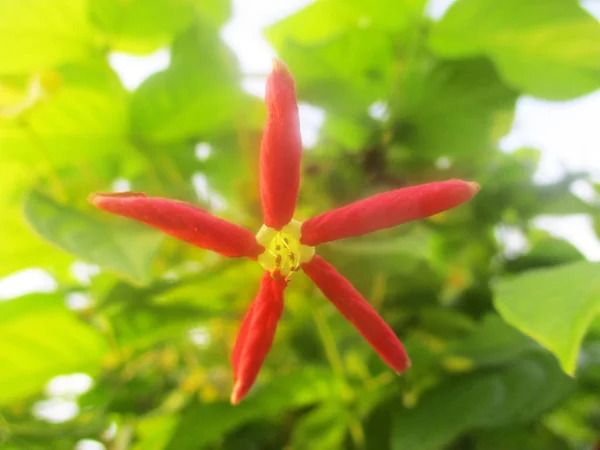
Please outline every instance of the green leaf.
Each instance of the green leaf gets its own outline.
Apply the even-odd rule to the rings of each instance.
[[[215,27],[219,27],[225,23],[229,18],[231,14],[231,9],[232,7],[231,2],[219,0],[190,0],[193,6],[203,22],[205,22]]]
[[[486,60],[470,60],[466,61],[438,63],[430,70],[406,81],[404,88],[406,92],[405,97],[396,108],[395,113],[405,131],[407,144],[416,152],[434,157],[446,156],[452,158],[457,157],[481,158],[487,154],[486,149],[495,148],[497,140],[509,131],[517,95],[502,83],[491,65]]]
[[[135,0],[131,1],[113,0],[91,0],[90,12],[92,20],[105,36],[111,49],[117,51],[139,54],[149,53],[170,42],[174,35],[188,26],[193,18],[193,10],[191,5],[179,0]]]
[[[118,273],[138,283],[145,283],[150,280],[152,260],[163,238],[158,232],[145,228],[117,223],[106,223],[71,207],[60,204],[39,192],[32,191],[25,203],[25,215],[28,222],[38,234],[58,247],[87,261]]]
[[[597,427],[595,423],[595,417],[597,417],[598,405],[596,392],[593,388],[586,391],[579,390],[566,401],[556,410],[543,419],[544,424],[554,435],[563,437],[572,443],[576,442],[581,443],[582,448],[588,447],[597,443],[598,438]]]
[[[244,423],[260,417],[275,417],[286,409],[297,408],[310,405],[339,395],[340,389],[339,381],[335,379],[329,369],[314,368],[299,370],[285,376],[281,376],[263,386],[237,406],[224,402],[191,405],[184,413],[181,421],[174,431],[172,438],[165,450],[176,450],[184,448],[192,450],[200,449]],[[200,435],[195,431],[201,423],[203,431]]]
[[[538,393],[530,399],[530,401],[520,408],[513,408],[514,414],[510,421],[515,423],[520,422],[530,422],[535,420],[542,414],[547,412],[571,394],[576,386],[575,380],[564,374],[556,359],[549,354],[539,353],[533,353],[528,360],[523,360],[518,364],[528,365],[530,361],[535,362],[538,367],[542,369],[543,378],[534,389]],[[513,401],[520,401],[521,397],[519,395],[511,397]],[[505,403],[510,404],[511,399],[510,395]]]
[[[87,18],[87,2],[83,0],[18,0],[0,0],[0,74],[27,73],[49,68],[69,61],[82,60],[90,53],[92,45],[92,35]]]
[[[322,141],[330,140],[341,146],[345,149],[357,151],[361,150],[369,138],[369,123],[357,118],[349,118],[332,114],[328,114],[321,130]]]
[[[365,437],[365,448],[371,449],[390,449],[390,441],[392,430],[392,425],[394,413],[397,409],[397,400],[395,396],[390,396],[387,401],[380,402],[378,406],[371,411],[364,421],[363,425]]]
[[[491,410],[477,421],[477,425],[492,427],[498,426],[510,421],[513,416],[524,408],[530,402],[536,399],[539,394],[538,389],[541,384],[544,380],[544,374],[543,369],[533,362],[525,361],[508,368],[502,376],[503,390],[502,405]]]
[[[176,39],[173,48],[172,64],[168,69],[149,78],[134,93],[132,104],[132,117],[134,131],[145,140],[156,142],[182,141],[191,137],[215,134],[235,125],[237,117],[243,113],[241,102],[244,97],[239,88],[234,62],[229,50],[222,44],[216,30],[209,27],[200,29],[192,28]]]
[[[507,261],[507,270],[510,272],[522,272],[523,270],[554,266],[579,261],[585,259],[579,250],[566,240],[553,237],[545,232],[537,230],[531,240],[533,245],[531,249],[528,253],[513,260]],[[541,236],[535,236],[536,233]]]
[[[100,367],[101,359],[106,349],[106,345],[102,337],[93,329],[76,318],[74,314],[66,308],[60,295],[35,295],[18,298],[0,303],[0,364],[2,368],[0,372],[0,403],[5,404],[35,393],[41,390],[47,381],[54,376],[76,372],[96,372]]]
[[[312,3],[295,14],[267,28],[265,34],[292,71],[296,79],[299,96],[313,104],[324,107],[338,116],[338,126],[348,118],[365,120],[368,107],[374,102],[380,100],[393,89],[399,50],[422,14],[426,1],[418,0],[365,2],[358,0],[329,0]],[[355,135],[365,134],[366,130],[356,130]]]
[[[403,409],[398,411],[395,418],[392,437],[392,450],[429,450],[440,449],[464,430],[474,425],[483,416],[501,402],[503,388],[499,379],[490,377],[473,375],[448,381],[438,388],[426,394],[413,409]]]
[[[589,325],[598,312],[600,305],[600,264],[585,262],[578,262],[554,268],[534,270],[514,277],[502,280],[495,288],[495,306],[502,317],[510,324],[531,337],[556,355],[565,371],[569,374],[574,375],[579,350],[583,338]]]
[[[22,194],[32,182],[33,175],[29,167],[19,162],[5,160],[6,154],[3,147],[0,156],[0,165],[2,169],[2,175],[0,179],[0,221],[1,225],[0,230],[0,277],[32,266],[54,270],[65,265],[73,259],[69,256],[50,246],[41,239],[31,233],[30,229],[23,217],[21,204]]]
[[[353,255],[379,257],[390,255],[398,256],[400,254],[407,257],[426,260],[431,258],[433,234],[429,230],[422,228],[413,228],[408,232],[398,235],[397,232],[390,236],[386,236],[376,235],[354,240],[348,240],[333,242],[329,247],[343,254]]]
[[[15,120],[4,122],[0,121],[0,146],[3,150],[2,159],[18,162],[27,167],[30,172],[42,173],[46,176],[60,168],[100,162],[109,155],[122,157],[124,151],[129,149],[126,139],[129,129],[128,95],[116,75],[105,61],[92,60],[81,64],[64,66],[61,70],[44,73],[42,80],[42,89],[33,106]]]
[[[280,56],[289,66],[295,77],[300,98],[344,116],[358,116],[366,114],[367,108],[392,88],[392,67],[395,56],[392,41],[385,31],[371,28],[361,29],[354,29],[356,22],[349,24],[350,28],[334,33],[326,27],[340,25],[336,22],[344,20],[344,15],[338,13],[337,7],[346,8],[342,2],[326,2],[314,2],[309,8],[333,8],[330,20],[321,20],[316,11],[314,15],[303,10],[301,16],[296,15],[266,30],[266,34],[277,50]],[[315,40],[311,42],[310,36],[315,36]]]
[[[479,325],[467,338],[452,346],[447,350],[448,356],[465,358],[479,365],[494,365],[508,362],[517,359],[522,356],[524,352],[539,348],[535,342],[505,322],[498,316],[494,314],[488,314]]]
[[[298,450],[327,450],[337,448],[342,448],[347,432],[349,419],[348,412],[343,405],[337,404],[323,404],[300,418],[294,429],[291,441],[291,447]]]
[[[516,449],[539,450],[567,450],[573,447],[561,441],[553,434],[541,427],[537,428],[519,425],[519,426],[501,427],[485,430],[475,433],[476,450],[504,450],[512,448]]]
[[[138,420],[136,430],[137,434],[137,438],[132,450],[163,450],[166,446],[177,424],[177,416],[173,415],[163,415],[159,416],[150,416]]]
[[[568,395],[572,390],[574,382],[560,370],[557,363],[548,354],[533,354],[497,371],[485,371],[457,377],[446,381],[424,395],[413,409],[404,409],[396,412],[392,449],[404,450],[421,449],[441,449],[461,433],[467,430],[480,427],[495,427],[507,424],[531,421]]]
[[[23,217],[21,208],[15,208],[5,209],[0,216],[2,221],[2,227],[0,227],[0,277],[31,267],[45,268],[54,271],[67,267],[74,260],[71,256],[53,247],[32,233],[30,228]]]
[[[433,28],[430,39],[430,46],[439,56],[447,58],[461,58],[484,55],[492,59],[504,78],[515,88],[536,96],[551,99],[568,99],[588,93],[600,88],[600,24],[575,1],[555,0],[533,0],[525,2],[518,0],[459,0],[451,7],[443,18]]]
[[[374,29],[383,29],[390,32],[397,32],[411,26],[415,18],[421,16],[426,0],[404,0],[399,2],[394,0],[386,0],[375,2],[364,2],[360,0],[326,0],[312,3],[296,13],[272,26],[267,30],[267,35],[276,48],[282,48],[286,42],[292,42],[302,45],[310,45],[321,44],[332,40],[349,31],[356,31],[361,28]],[[394,8],[394,14],[388,13]]]
[[[139,297],[132,296],[128,297],[124,296],[118,299],[123,304],[121,313],[112,318],[112,325],[114,329],[115,339],[121,347],[148,348],[160,341],[167,340],[182,336],[194,326],[205,323],[208,319],[218,317],[214,312],[187,304],[162,305],[158,304],[146,304],[140,301]],[[130,298],[135,298],[136,302],[126,302]]]

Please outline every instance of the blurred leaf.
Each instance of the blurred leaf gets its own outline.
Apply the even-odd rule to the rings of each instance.
[[[399,2],[392,0],[386,0],[370,3],[357,0],[342,1],[338,0],[326,0],[312,3],[291,16],[286,18],[270,28],[267,34],[275,46],[279,48],[287,42],[293,42],[304,45],[322,44],[350,31],[354,31],[358,28],[368,28],[381,29],[391,32],[396,32],[412,25],[412,21],[422,13],[426,0],[403,0]],[[395,14],[388,14],[393,7]],[[340,66],[339,70],[343,70]]]
[[[440,449],[464,430],[474,425],[484,416],[501,402],[502,390],[502,383],[496,378],[472,375],[448,381],[436,389],[426,394],[413,409],[400,409],[395,416],[392,434],[392,450],[429,450]]]
[[[534,429],[533,427],[517,426],[512,426],[508,427],[503,427],[477,432],[475,435],[475,450],[505,450],[509,448],[517,449],[538,450],[566,450],[570,448],[567,444],[562,442],[553,435],[542,429]]]
[[[370,449],[389,449],[392,430],[392,425],[394,414],[397,408],[397,399],[393,397],[381,403],[369,414],[364,423],[365,439],[365,448]]]
[[[533,270],[520,275],[502,280],[496,287],[495,305],[501,315],[507,322],[534,339],[556,355],[565,371],[569,374],[574,375],[579,350],[582,340],[589,325],[598,312],[600,305],[600,265],[588,262],[577,262],[555,268]]]
[[[236,135],[235,139],[217,140],[209,157],[201,165],[202,172],[207,178],[209,186],[225,198],[231,210],[241,205],[245,206],[258,199],[259,191],[256,184],[257,162],[256,156],[260,146],[260,134],[248,136],[244,132],[243,145],[240,145],[240,141]]]
[[[247,260],[225,259],[211,266],[204,266],[201,271],[173,285],[163,292],[155,293],[154,298],[158,304],[167,305],[194,305],[215,315],[221,315],[226,311],[231,311],[236,299],[240,299],[245,310],[252,295],[258,291],[261,269],[254,261]],[[240,289],[241,285],[245,289]]]
[[[342,116],[332,114],[328,114],[321,130],[321,136],[330,140],[346,149],[355,151],[362,150],[368,141],[369,137],[369,124],[372,127],[371,121],[367,121],[356,118],[349,118]]]
[[[162,238],[158,232],[137,226],[105,223],[70,207],[59,204],[50,198],[34,190],[29,196],[25,204],[25,214],[28,221],[37,233],[55,245],[87,261],[114,271],[139,283],[146,283],[150,280],[152,259],[161,242]]]
[[[0,221],[2,225],[0,229],[0,277],[4,276],[16,271],[29,267],[33,264],[37,267],[55,269],[69,262],[73,259],[60,251],[53,248],[32,233],[23,216],[21,205],[22,193],[31,182],[32,174],[30,170],[22,164],[12,161],[5,161],[0,151],[0,164],[2,168],[2,175],[0,179]]]
[[[190,5],[180,0],[91,0],[90,14],[95,24],[105,35],[111,50],[137,54],[149,53],[170,42],[173,36],[191,23],[193,10]]]
[[[3,343],[0,349],[0,364],[2,368],[0,372],[0,403],[4,404],[35,393],[41,390],[47,381],[54,376],[76,372],[94,372],[100,368],[100,361],[106,349],[106,345],[102,337],[93,329],[80,321],[67,309],[61,296],[57,294],[26,296],[0,303],[0,339]]]
[[[38,75],[5,75],[0,77],[0,119],[11,119],[16,117],[28,108],[31,107],[34,102],[38,100],[42,86],[42,78]]]
[[[291,445],[293,449],[302,450],[326,450],[343,447],[343,443],[346,436],[348,425],[348,413],[343,405],[333,404],[323,404],[303,416],[297,423],[294,429],[294,433],[291,440]]]
[[[206,27],[201,29],[193,27],[176,39],[173,45],[171,66],[166,70],[153,75],[144,82],[134,93],[132,107],[133,128],[135,132],[146,140],[158,142],[173,141],[180,141],[193,137],[211,135],[235,125],[236,119],[243,112],[239,107],[243,96],[237,83],[236,69],[233,57],[221,41],[216,30]]]
[[[340,253],[365,256],[381,257],[392,254],[396,256],[404,253],[406,257],[418,259],[427,259],[431,257],[433,234],[428,230],[424,228],[414,228],[409,231],[399,235],[397,232],[390,236],[374,235],[359,239],[341,241],[332,243],[329,247]]]
[[[503,388],[503,396],[501,404],[489,411],[478,420],[478,425],[493,427],[500,426],[510,421],[515,414],[530,406],[529,402],[537,399],[540,394],[540,386],[544,381],[544,374],[543,369],[533,362],[527,361],[522,361],[511,367],[508,367],[502,375]]]
[[[92,49],[92,34],[87,19],[87,2],[83,0],[0,0],[0,74],[28,73],[50,68],[66,62],[85,59]]]
[[[122,310],[112,318],[111,322],[114,329],[115,339],[121,347],[134,347],[140,349],[147,348],[159,342],[183,336],[192,327],[204,323],[210,318],[218,317],[211,311],[191,305],[170,305],[140,304],[140,297],[135,296],[123,297],[119,300],[124,304]]]
[[[413,409],[404,409],[396,412],[392,448],[400,450],[424,449],[442,449],[444,445],[466,430],[476,427],[492,427],[501,426],[508,423],[530,421],[570,393],[574,382],[561,371],[557,364],[548,356],[542,354],[524,358],[516,363],[492,372],[481,372],[457,377],[446,381],[424,395]]]
[[[162,416],[155,416],[143,418],[138,421],[138,426],[136,429],[138,436],[137,442],[133,445],[132,450],[163,450],[168,443],[177,424],[177,416],[173,415],[164,415]]]
[[[458,157],[481,158],[493,147],[498,139],[509,131],[517,95],[503,84],[496,74],[492,66],[485,60],[469,60],[457,62],[439,62],[425,74],[420,73],[407,81],[404,87],[406,97],[399,105],[394,113],[400,123],[398,132],[417,153],[436,157],[445,156],[451,158]]]
[[[465,339],[450,347],[447,351],[449,355],[462,357],[478,365],[496,365],[512,361],[522,356],[524,352],[539,348],[535,342],[505,322],[498,316],[494,314],[488,314],[474,331]]]
[[[21,208],[14,208],[5,212],[8,217],[2,220],[2,226],[0,230],[0,271],[0,277],[34,266],[55,271],[63,269],[73,262],[73,257],[51,246],[39,237],[32,233],[26,221],[22,216]]]
[[[100,158],[110,156],[123,155],[130,145],[125,140],[129,127],[127,95],[118,78],[105,61],[88,61],[82,64],[65,66],[59,70],[45,73],[47,88],[42,92],[34,105],[25,113],[16,120],[9,122],[0,122],[0,145],[3,150],[3,159],[17,161],[27,167],[30,172],[57,178],[58,168],[78,166],[84,165],[89,174],[100,169],[92,165],[93,161],[100,167],[107,163]]]
[[[443,18],[433,28],[430,41],[431,48],[443,58],[460,58],[485,55],[492,59],[505,79],[516,88],[533,95],[550,99],[568,99],[588,93],[600,88],[600,24],[575,1],[566,0],[533,0],[525,2],[518,0],[459,0],[451,7]]]
[[[544,237],[533,239],[533,244],[531,249],[528,253],[513,260],[507,261],[507,270],[510,272],[521,272],[530,269],[554,266],[579,261],[585,259],[581,252],[570,243],[562,239],[553,237],[544,233]]]
[[[224,24],[230,16],[232,7],[230,1],[216,0],[190,0],[196,11],[202,19],[202,22],[206,22],[213,26],[217,27]]]
[[[594,333],[593,327],[591,328],[589,342],[585,343],[581,350],[578,371],[578,376],[581,381],[595,385],[600,387],[600,341],[598,338],[598,334]]]
[[[550,359],[546,354],[530,360],[523,359],[501,371],[498,376],[502,383],[503,389],[502,401],[497,407],[490,411],[477,422],[477,426],[488,427],[496,427],[511,423],[531,421],[569,394],[573,386],[573,381],[563,373],[555,362]]]
[[[340,386],[329,369],[322,369],[314,367],[309,369],[297,370],[289,375],[281,376],[265,384],[246,400],[237,406],[233,406],[227,402],[212,403],[191,405],[184,413],[181,421],[176,428],[172,438],[165,450],[178,450],[182,448],[193,450],[199,449],[245,422],[257,418],[268,416],[276,416],[286,409],[304,407],[338,395]],[[200,423],[203,431],[200,435],[195,432]]]
[[[598,428],[597,423],[599,410],[597,399],[593,392],[583,392],[579,391],[574,395],[557,410],[553,412],[544,418],[544,425],[558,436],[562,436],[575,445],[570,448],[576,447],[585,448],[593,445],[597,443],[598,435]]]
[[[400,36],[412,27],[423,11],[425,0],[408,0],[399,2],[391,0],[376,2],[329,0],[315,2],[293,15],[268,28],[266,32],[267,37],[292,70],[296,78],[300,97],[316,105],[323,106],[346,116],[364,114],[369,106],[392,89],[393,67],[396,57],[394,38]]]
[[[475,322],[467,315],[454,309],[434,307],[429,308],[423,308],[420,312],[421,327],[428,332],[438,336],[442,336],[450,338],[450,339],[463,336],[467,334],[473,330]]]
[[[582,200],[578,197],[564,190],[558,192],[542,192],[540,196],[541,201],[538,205],[541,214],[554,215],[564,215],[571,214],[590,213],[594,212],[596,208]]]
[[[568,395],[573,393],[576,383],[574,379],[564,374],[556,359],[547,354],[537,352],[530,355],[528,359],[522,360],[519,364],[530,365],[529,361],[535,362],[538,367],[542,369],[543,379],[535,388],[537,395],[532,398],[526,405],[521,408],[514,408],[511,422],[526,422],[534,420],[564,400]],[[515,398],[508,396],[507,406],[512,399],[518,402],[520,397]]]

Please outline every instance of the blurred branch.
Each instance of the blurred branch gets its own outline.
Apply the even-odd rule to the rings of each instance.
[[[130,446],[134,433],[134,419],[129,418],[120,426],[116,435],[114,441],[113,445],[108,448],[111,450],[127,450]]]
[[[328,361],[336,374],[343,379],[345,378],[344,369],[341,357],[338,351],[333,334],[326,322],[319,308],[313,305],[312,311],[314,320],[316,324],[318,332],[325,350]]]
[[[345,388],[349,388],[345,376],[345,372],[341,356],[338,351],[334,336],[322,314],[319,307],[313,305],[312,309],[313,317],[329,362],[337,376],[343,381]],[[365,449],[365,439],[364,432],[361,421],[351,412],[348,416],[348,425],[351,437],[356,449]]]

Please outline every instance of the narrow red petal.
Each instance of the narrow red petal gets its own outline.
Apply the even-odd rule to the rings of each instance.
[[[287,282],[281,277],[273,278],[269,272],[265,272],[261,281],[261,287],[252,307],[251,318],[247,327],[246,335],[241,343],[242,347],[237,358],[236,377],[234,388],[231,397],[231,404],[238,404],[248,392],[254,383],[262,365],[271,347],[275,334],[277,325],[283,310],[283,292]]]
[[[260,190],[264,216],[264,223],[269,227],[279,230],[292,219],[298,194],[300,175],[300,165],[302,149],[295,85],[292,75],[284,64],[277,60],[273,60],[273,69],[267,80],[266,95],[266,101],[268,112],[268,119],[265,127],[260,154]]]
[[[323,243],[344,238],[358,236],[382,229],[392,227],[406,222],[431,216],[457,206],[471,199],[479,191],[479,186],[475,183],[458,180],[449,180],[404,188],[380,194],[330,211],[303,222],[301,242],[306,245],[314,246]]]
[[[202,248],[208,249],[226,256],[235,257],[248,257],[254,259],[264,250],[256,241],[255,237],[248,231],[231,223],[213,216],[204,210],[187,203],[160,198],[152,198],[140,193],[97,193],[90,196],[89,201],[100,209],[136,220],[158,229],[176,238]]]
[[[232,353],[231,359],[234,377],[234,383],[238,377],[237,372],[239,365],[239,360],[243,349],[246,343],[252,320],[254,310],[255,302],[253,302],[248,309],[242,321],[241,327],[240,327]]]
[[[383,320],[374,309],[360,294],[349,281],[336,271],[334,267],[316,254],[311,261],[303,265],[303,269],[322,292],[334,305],[356,328],[386,363],[399,374],[407,369],[410,365],[410,361],[403,346],[393,331]]]

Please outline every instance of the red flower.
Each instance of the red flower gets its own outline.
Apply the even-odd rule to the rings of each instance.
[[[218,218],[195,206],[181,202],[159,198],[151,198],[139,193],[93,194],[89,200],[101,209],[140,221],[191,244],[231,257],[246,257],[257,261],[266,269],[258,294],[244,317],[232,355],[234,386],[230,401],[236,405],[249,391],[271,346],[283,308],[283,293],[293,274],[301,268],[333,304],[356,328],[386,363],[399,374],[409,367],[410,361],[401,343],[391,329],[353,286],[329,264],[315,253],[314,246],[334,240],[361,235],[445,211],[471,199],[479,189],[478,184],[457,180],[438,182],[386,192],[325,213],[301,223],[293,219],[299,184],[301,149],[298,111],[293,77],[283,63],[275,60],[267,84],[266,100],[268,117],[260,152],[260,191],[264,214],[264,224],[255,237],[247,230]]]

